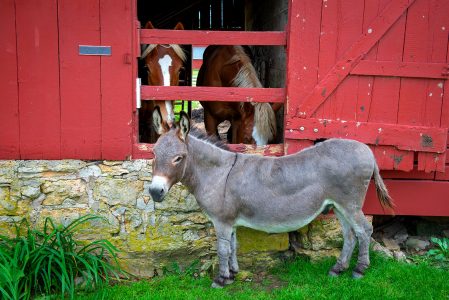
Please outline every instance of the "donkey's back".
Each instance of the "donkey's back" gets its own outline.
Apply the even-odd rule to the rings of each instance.
[[[361,210],[369,183],[373,175],[378,169],[372,152],[368,146],[357,141],[340,139],[330,139],[295,154],[279,158],[272,158],[242,155],[238,157],[227,186],[227,197],[238,207],[237,224],[269,232],[283,232],[297,229],[309,223],[325,209],[332,207],[338,207],[342,210],[352,212]]]

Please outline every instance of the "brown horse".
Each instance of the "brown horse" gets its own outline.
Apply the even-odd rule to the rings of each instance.
[[[147,85],[162,86],[177,86],[179,83],[179,74],[186,60],[186,54],[180,46],[175,44],[143,44],[141,58],[144,62],[146,73]],[[159,106],[161,111],[164,123],[170,127],[174,121],[173,101],[143,101],[139,113],[139,123],[141,130],[140,142],[155,142],[158,134],[154,132],[152,118],[154,107]],[[177,30],[184,30],[182,23],[178,23],[174,29]],[[155,29],[151,22],[147,22],[145,29]]]
[[[227,102],[216,102],[202,101],[201,103],[204,109],[204,121],[206,130],[209,135],[218,135],[217,127],[222,121],[229,120],[231,124],[230,143],[243,143],[250,144],[265,145],[274,139],[276,134],[276,121],[274,111],[269,103]],[[240,46],[208,46],[203,55],[203,64],[199,71],[197,81],[197,86],[232,87],[263,87],[259,80],[256,72],[249,57],[245,52],[244,48]]]

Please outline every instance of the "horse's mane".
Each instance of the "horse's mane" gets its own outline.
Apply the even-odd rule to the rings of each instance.
[[[200,129],[194,126],[192,126],[190,130],[190,134],[196,138],[206,142],[215,146],[222,149],[230,151],[230,150],[227,144],[218,138],[219,137],[207,135],[207,133]]]
[[[176,44],[170,44],[166,45],[160,45],[164,47],[169,47],[173,49],[177,56],[184,62],[186,61],[187,57],[185,52],[182,48],[182,47]],[[142,45],[142,50],[141,59],[143,59],[151,53],[158,45],[159,44],[146,44]]]

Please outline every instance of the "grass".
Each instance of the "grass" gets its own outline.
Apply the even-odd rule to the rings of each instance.
[[[58,294],[62,298],[74,298],[76,288],[81,284],[86,289],[94,289],[108,283],[111,278],[118,278],[119,274],[124,274],[120,269],[116,260],[117,249],[106,240],[98,240],[82,243],[75,239],[74,233],[81,226],[86,226],[89,222],[101,218],[96,216],[87,215],[73,221],[66,227],[54,223],[51,218],[46,218],[42,230],[34,229],[25,221],[16,226],[16,237],[0,236],[0,299],[26,299],[43,294]]]
[[[252,282],[238,281],[231,285],[219,290],[210,288],[211,278],[195,278],[190,275],[172,275],[156,278],[148,281],[144,280],[126,285],[118,285],[106,288],[94,293],[78,295],[77,299],[217,299],[369,299],[449,299],[449,271],[422,264],[415,265],[398,262],[372,254],[372,264],[364,278],[360,280],[351,279],[351,272],[347,272],[337,278],[327,277],[327,272],[336,259],[327,259],[314,263],[298,258],[262,275],[255,274]]]

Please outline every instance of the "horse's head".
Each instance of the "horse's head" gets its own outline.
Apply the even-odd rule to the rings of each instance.
[[[153,167],[153,178],[149,190],[153,200],[157,202],[161,202],[166,194],[172,186],[183,178],[187,165],[186,161],[188,151],[186,143],[188,134],[190,130],[190,121],[186,113],[181,112],[181,117],[179,123],[174,125],[170,128],[163,122],[161,112],[157,106],[153,113],[153,124],[157,132],[161,135],[158,140],[153,149],[154,154]]]
[[[186,55],[181,46],[174,44],[150,44],[148,45],[142,45],[142,53],[141,57],[144,61],[145,67],[147,71],[147,79],[149,85],[158,86],[175,86],[179,85],[179,74],[184,67],[184,63],[186,60]],[[170,101],[165,105],[161,105],[163,103],[158,103],[155,105],[160,105],[164,122],[168,122],[169,125],[173,124],[174,118],[173,108]],[[150,21],[145,25],[145,29],[154,29],[154,27]],[[178,23],[174,29],[177,30],[184,30],[182,23]]]

